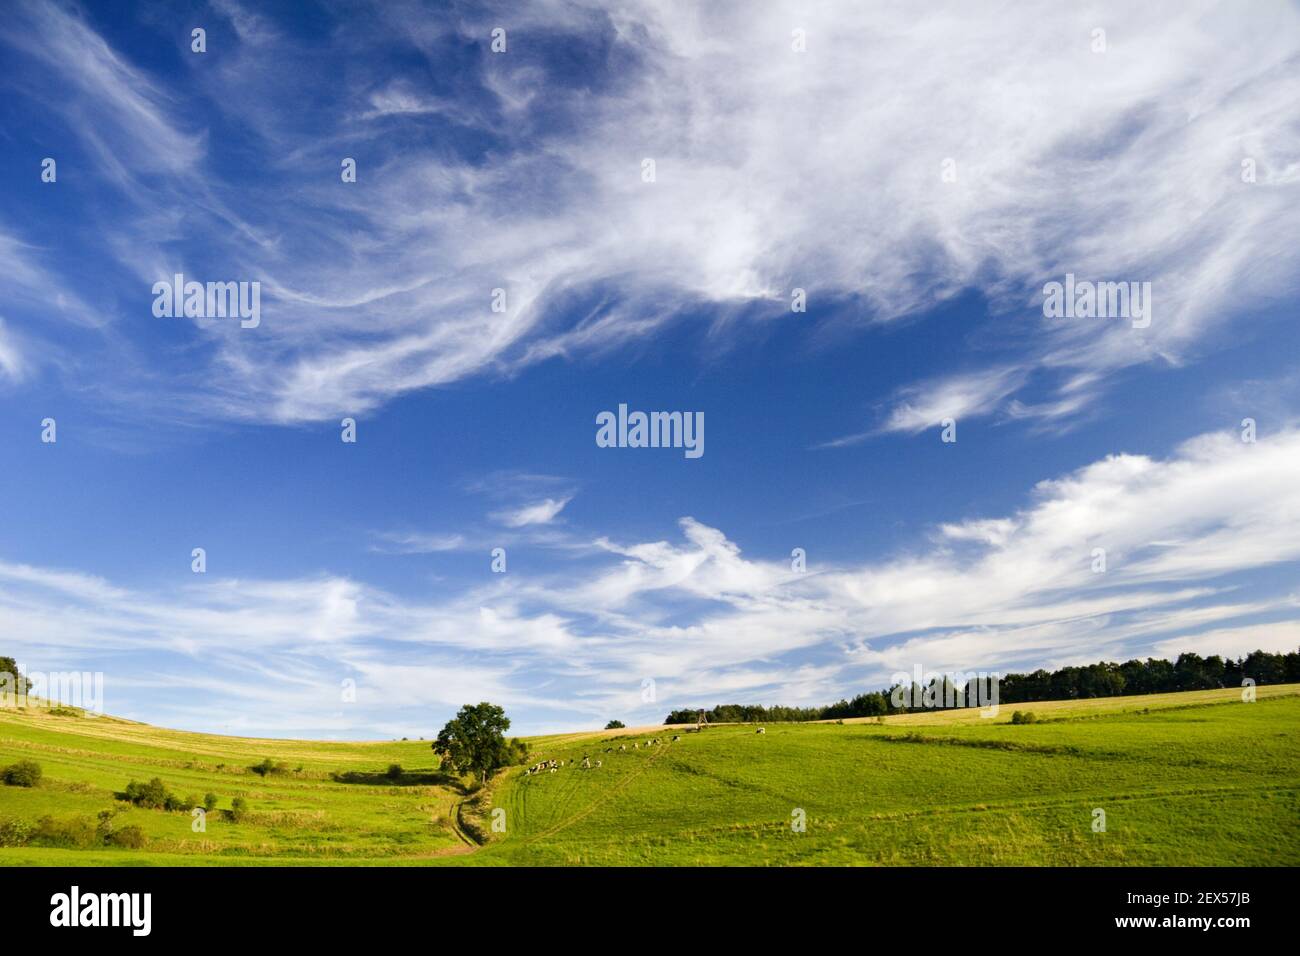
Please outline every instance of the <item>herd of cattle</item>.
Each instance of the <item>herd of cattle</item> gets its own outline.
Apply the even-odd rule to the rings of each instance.
[[[549,759],[535,764],[526,770],[525,774],[529,776],[545,772],[554,773],[568,765],[577,764],[576,760],[561,760]],[[645,741],[634,741],[631,749],[638,750],[642,748],[648,749],[662,744],[662,738],[655,737]],[[594,763],[589,755],[584,755],[578,768],[586,770],[600,768],[603,764],[603,760],[597,758]],[[604,753],[626,752],[628,748],[627,743],[622,743],[616,748],[612,746],[604,749]],[[670,742],[677,742],[681,740],[681,735],[673,735]],[[765,728],[760,727],[756,730],[756,734],[765,734]]]

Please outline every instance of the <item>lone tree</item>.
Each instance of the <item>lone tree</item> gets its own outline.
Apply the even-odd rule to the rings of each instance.
[[[606,724],[605,729],[621,729],[625,728],[625,724],[617,719],[611,720]]]
[[[505,735],[511,724],[502,707],[485,702],[475,705],[463,705],[456,717],[444,725],[431,748],[460,774],[473,773],[484,784],[493,771],[523,760],[527,749],[517,738],[507,741]]]
[[[0,705],[14,706],[21,703],[33,683],[21,673],[14,658],[0,656]]]

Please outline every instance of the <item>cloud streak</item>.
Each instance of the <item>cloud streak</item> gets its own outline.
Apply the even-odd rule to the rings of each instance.
[[[1294,591],[1259,586],[1249,598],[1233,576],[1300,562],[1300,431],[1278,433],[1251,446],[1232,434],[1208,434],[1187,442],[1174,457],[1114,455],[1039,484],[1019,511],[937,527],[930,546],[886,560],[847,566],[820,566],[812,554],[807,572],[796,572],[784,561],[749,558],[720,530],[689,518],[681,520],[681,539],[623,544],[597,539],[590,553],[604,556],[582,573],[490,575],[436,603],[415,600],[337,575],[292,581],[203,580],[168,594],[126,589],[85,573],[0,563],[0,628],[19,637],[16,649],[29,667],[99,669],[136,676],[108,686],[129,716],[165,719],[171,715],[201,725],[192,699],[170,711],[156,696],[134,697],[132,680],[139,677],[130,663],[137,654],[165,664],[202,696],[209,715],[226,711],[238,700],[247,732],[291,726],[302,733],[362,735],[401,725],[411,735],[431,703],[449,709],[474,688],[522,714],[521,727],[536,730],[597,722],[612,714],[657,720],[668,707],[714,702],[723,697],[807,703],[887,684],[890,674],[918,663],[930,669],[1003,670],[1182,650],[1239,654],[1254,645],[1276,647],[1295,631],[1300,604]],[[356,706],[339,703],[340,682],[357,680],[360,701]],[[660,697],[649,706],[638,697],[644,678],[654,678]],[[1105,548],[1105,573],[1095,573],[1095,548]]]
[[[60,98],[49,103],[98,151],[102,175],[141,208],[104,247],[140,273],[190,271],[165,236],[197,241],[221,274],[261,278],[267,290],[265,327],[252,337],[209,326],[193,330],[219,387],[178,393],[194,415],[299,423],[364,412],[409,392],[642,339],[699,305],[712,307],[726,336],[745,334],[734,316],[787,317],[794,287],[845,322],[889,323],[975,289],[1007,330],[993,366],[905,389],[880,425],[831,444],[849,444],[881,431],[915,432],[944,410],[1061,422],[1086,410],[1111,373],[1138,363],[1193,360],[1244,308],[1296,290],[1300,134],[1283,105],[1300,98],[1300,12],[1288,3],[1259,3],[1246,18],[1225,4],[1098,5],[1047,18],[1035,3],[988,16],[971,7],[829,2],[793,5],[653,3],[500,5],[436,19],[388,9],[325,56],[309,57],[295,37],[227,2],[236,49],[192,91],[259,133],[276,162],[263,185],[231,190],[206,133],[185,120],[186,107],[71,13],[32,5],[4,40],[59,76]],[[1041,286],[1068,271],[1097,280],[1151,281],[1158,312],[1146,331],[1104,321],[1049,322],[1041,318]],[[472,43],[460,87],[446,94],[421,89],[418,71],[392,73],[397,53],[437,60]],[[346,69],[343,111],[316,111],[293,91],[333,82]],[[553,44],[601,52],[580,85],[563,72]],[[427,122],[485,147],[428,148],[410,125]],[[1030,370],[1042,372],[1049,399],[1032,405],[1014,397]],[[507,56],[486,51],[488,31],[501,20],[514,38]],[[363,156],[358,184],[338,182],[338,156]],[[172,199],[188,190],[200,196],[193,213],[176,222]],[[295,64],[291,88],[277,87],[267,69],[275,61]],[[158,174],[153,198],[133,185],[141,169]],[[1090,49],[1099,23],[1108,33],[1105,53]],[[793,29],[806,30],[806,53],[791,50]],[[507,290],[506,311],[491,310],[496,288]],[[642,181],[644,158],[656,160],[655,182]],[[1255,182],[1242,182],[1242,161],[1254,163]],[[294,133],[314,122],[311,147]]]

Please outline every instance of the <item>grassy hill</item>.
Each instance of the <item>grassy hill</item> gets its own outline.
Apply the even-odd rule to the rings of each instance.
[[[532,759],[565,760],[560,771],[529,776],[514,767],[474,799],[438,769],[427,742],[351,743],[243,739],[170,731],[108,717],[58,716],[42,710],[0,711],[0,766],[27,758],[40,762],[45,774],[39,788],[0,787],[0,834],[49,816],[57,823],[94,820],[101,811],[118,806],[112,827],[140,826],[149,841],[143,848],[0,846],[0,864],[243,864],[564,865],[787,864],[1300,865],[1300,684],[1258,688],[1258,701],[1244,705],[1238,689],[1006,706],[994,720],[970,710],[834,723],[767,725],[762,736],[746,725],[716,726],[697,734],[656,728],[534,738]],[[180,796],[213,793],[220,799],[204,833],[192,833],[190,814],[132,807],[114,797],[130,782],[157,776]],[[235,796],[252,808],[238,823],[226,817]],[[1011,725],[1013,710],[1036,713],[1036,723]],[[505,833],[491,832],[492,811],[504,810]],[[268,758],[282,769],[259,776],[252,768]],[[1094,809],[1105,810],[1106,832],[1093,832]],[[603,766],[579,770],[584,754]],[[802,813],[805,831],[791,826]]]

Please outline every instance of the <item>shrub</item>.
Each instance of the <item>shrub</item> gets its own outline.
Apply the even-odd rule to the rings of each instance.
[[[399,764],[395,763],[389,765],[386,775],[390,779],[399,779],[403,774],[403,767]]]
[[[122,812],[122,808],[110,808],[100,811],[97,815],[97,822],[96,831],[101,843],[107,844],[109,841],[113,832],[113,820]]]
[[[32,835],[32,842],[50,846],[78,848],[86,848],[101,844],[102,837],[95,824],[89,817],[81,816],[60,820],[49,815],[38,820],[35,831]]]
[[[606,724],[605,729],[621,729],[625,728],[625,724],[618,720],[611,720]]]
[[[1018,710],[1013,712],[1011,724],[1031,724],[1037,722],[1037,716],[1032,712],[1022,712]]]
[[[143,829],[135,824],[110,832],[106,837],[107,845],[131,849],[141,849],[147,844],[147,838]]]
[[[216,808],[219,799],[215,793],[210,792],[204,795],[203,805],[206,811],[210,813]]]
[[[34,824],[19,820],[0,820],[0,846],[21,846],[30,844],[81,849],[103,846],[114,846],[136,849],[143,848],[148,842],[144,830],[138,826],[128,826],[115,831],[112,820],[122,811],[118,807],[99,811],[96,821],[84,815],[61,819],[46,815]]]
[[[229,812],[229,816],[232,821],[237,823],[242,821],[247,816],[248,810],[248,806],[246,800],[241,797],[235,797],[232,802],[232,808]]]
[[[34,826],[27,821],[19,819],[0,818],[0,847],[15,847],[27,845],[34,832]]]
[[[169,794],[160,778],[155,777],[146,784],[141,784],[134,780],[130,781],[125,791],[125,799],[138,806],[151,809],[157,809],[170,808],[169,803],[174,805],[177,801],[173,795]]]
[[[36,787],[42,776],[42,768],[37,762],[29,760],[22,760],[4,768],[2,775],[4,784],[11,786]]]
[[[286,769],[286,765],[282,762],[273,761],[268,757],[260,763],[249,768],[255,773],[263,777],[275,773],[284,773]]]

